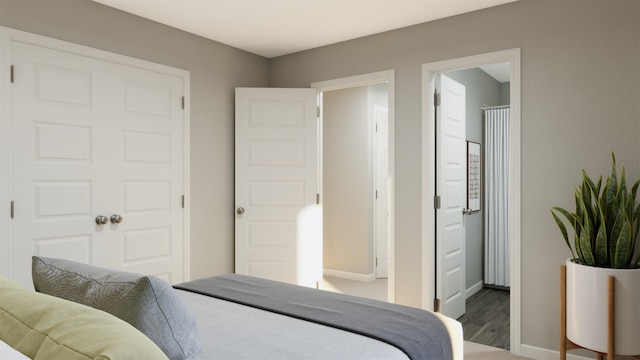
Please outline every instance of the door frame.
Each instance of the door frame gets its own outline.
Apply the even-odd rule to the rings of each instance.
[[[384,108],[374,103],[371,116],[372,122],[373,162],[373,181],[374,193],[372,194],[373,202],[373,229],[374,247],[373,251],[374,271],[374,278],[388,278],[389,250],[389,241],[390,235],[388,225],[386,230],[387,236],[386,243],[386,250],[382,245],[380,239],[382,238],[381,229],[378,219],[385,210],[390,214],[388,201],[389,199],[389,189],[384,187],[385,183],[380,181],[380,177],[384,177],[389,174],[388,157],[388,148],[389,138],[388,131],[389,125],[388,121],[389,115],[389,107]],[[380,136],[379,137],[377,112],[383,111],[387,113],[386,130],[386,140],[378,140],[385,138]],[[386,268],[382,275],[380,274],[379,255],[382,251],[386,251],[387,263]],[[379,154],[381,149],[381,145],[386,145],[387,149],[387,162],[386,166],[380,166],[380,160],[384,157]],[[387,198],[387,203],[385,208],[381,209],[377,200],[382,188],[383,195]]]
[[[430,310],[434,310],[435,288],[435,265],[436,261],[435,244],[435,210],[434,206],[435,190],[435,124],[433,95],[434,91],[434,76],[439,73],[467,69],[493,63],[510,63],[510,87],[511,109],[510,148],[511,152],[510,163],[509,185],[511,190],[510,199],[510,277],[512,281],[510,291],[510,344],[511,353],[519,355],[521,350],[521,185],[521,54],[520,48],[506,50],[422,64],[422,70],[422,225],[422,308]]]
[[[323,122],[322,117],[323,111],[321,101],[321,93],[327,91],[343,89],[374,84],[384,82],[388,82],[388,145],[389,149],[388,158],[388,170],[390,175],[389,184],[389,209],[390,213],[389,230],[388,274],[387,293],[387,301],[392,303],[395,302],[395,70],[386,70],[383,71],[358,75],[313,83],[309,86],[318,90],[318,103],[320,110],[318,149],[318,181],[321,198],[323,193],[322,173],[322,142],[322,127]],[[373,257],[375,262],[376,250],[374,245]]]
[[[9,71],[11,64],[13,42],[22,42],[61,51],[127,66],[144,69],[182,78],[184,90],[184,133],[183,137],[184,149],[184,211],[183,215],[184,227],[183,235],[184,239],[184,281],[190,280],[191,267],[190,260],[190,100],[190,72],[185,70],[73,43],[1,26],[0,27],[0,68],[8,71],[0,71],[0,117],[0,168],[3,174],[0,178],[0,274],[9,275],[12,262],[10,256],[11,236],[12,232],[10,204],[12,200],[11,177],[12,164],[11,159],[11,152],[13,144],[11,139],[12,107],[13,102],[11,80]]]

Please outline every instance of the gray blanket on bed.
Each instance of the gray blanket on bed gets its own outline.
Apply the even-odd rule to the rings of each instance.
[[[313,322],[364,335],[390,344],[402,350],[412,359],[452,359],[452,349],[450,337],[445,327],[439,319],[427,311],[410,307],[319,290],[236,274],[229,274],[191,281],[174,286],[175,288],[194,292]]]

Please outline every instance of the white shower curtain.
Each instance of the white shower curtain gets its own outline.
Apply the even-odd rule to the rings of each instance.
[[[508,205],[509,183],[509,125],[510,109],[506,107],[485,110],[485,225],[484,235],[485,243],[484,278],[485,284],[506,287],[510,287],[509,250],[509,222],[508,216],[509,212]]]

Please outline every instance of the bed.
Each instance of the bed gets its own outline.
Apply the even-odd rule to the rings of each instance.
[[[23,290],[22,296],[36,296],[52,303],[53,313],[65,313],[60,322],[67,322],[68,312],[60,310],[63,305],[79,307],[85,311],[95,311],[111,317],[67,327],[85,334],[104,330],[100,324],[119,322],[127,329],[125,341],[116,339],[117,346],[95,348],[93,340],[83,340],[76,344],[63,344],[65,349],[71,348],[83,358],[115,359],[128,357],[122,355],[127,341],[135,343],[132,359],[159,359],[157,348],[168,359],[438,359],[445,358],[462,359],[462,328],[458,322],[441,315],[413,308],[233,274],[201,279],[171,287],[158,278],[109,270],[58,259],[33,257],[34,285],[38,293]],[[37,342],[26,350],[25,340],[30,334],[15,334],[6,318],[7,309],[24,302],[17,296],[11,301],[6,280],[1,282],[0,313],[0,340],[31,358],[50,358]],[[47,331],[36,329],[40,335],[65,326],[48,325]],[[22,309],[22,313],[12,317],[30,316],[32,312]],[[55,343],[62,343],[59,333],[54,333]],[[63,331],[62,339],[74,338]],[[112,335],[100,334],[103,339]]]

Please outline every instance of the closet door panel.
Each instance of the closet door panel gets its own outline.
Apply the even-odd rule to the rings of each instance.
[[[113,253],[112,259],[116,260],[112,267],[120,267],[133,272],[141,272],[167,277],[171,283],[183,281],[183,264],[184,250],[183,241],[184,225],[182,204],[184,169],[184,122],[181,104],[183,89],[182,79],[157,72],[113,65],[109,70],[109,140],[108,150],[110,167],[108,174],[109,183],[115,185],[109,188],[110,208],[123,217],[123,222],[112,227],[119,229],[110,249]]]
[[[103,255],[106,251],[105,226],[96,224],[95,217],[105,212],[106,190],[106,97],[107,81],[104,63],[91,59],[23,43],[15,42],[12,48],[15,77],[13,88],[12,158],[11,187],[15,205],[12,223],[11,263],[12,277],[25,286],[31,287],[31,255],[59,257],[99,265],[105,264]]]

